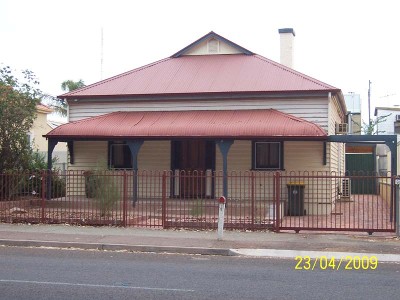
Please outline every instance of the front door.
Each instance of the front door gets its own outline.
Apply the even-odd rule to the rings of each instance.
[[[183,176],[181,178],[180,187],[181,189],[180,194],[190,198],[194,198],[203,197],[205,193],[205,180],[204,176],[206,168],[205,155],[205,141],[201,140],[195,140],[191,141],[183,141],[181,145],[181,159],[182,161],[181,170],[185,171]]]
[[[215,144],[213,141],[197,140],[184,140],[182,141],[174,141],[172,148],[173,153],[172,166],[172,170],[179,170],[179,179],[175,178],[175,181],[179,180],[179,184],[175,182],[175,193],[178,192],[180,197],[194,198],[198,198],[206,196],[207,192],[211,190],[211,186],[206,186],[211,184],[207,177],[207,170],[214,170],[215,150]]]

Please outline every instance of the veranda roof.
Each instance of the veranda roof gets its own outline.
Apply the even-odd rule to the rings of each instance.
[[[261,110],[227,110],[205,111],[137,111],[133,112],[121,111],[81,120],[62,125],[52,130],[44,137],[61,141],[76,140],[145,139],[197,138],[223,138],[246,139],[258,138],[291,139],[312,139],[323,140],[327,139],[327,133],[319,126],[311,122],[271,109]]]

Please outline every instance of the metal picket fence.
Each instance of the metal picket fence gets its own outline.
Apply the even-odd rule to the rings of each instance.
[[[130,170],[114,171],[69,171],[57,172],[44,170],[39,171],[11,172],[0,174],[0,221],[12,223],[18,222],[37,223],[61,223],[100,226],[128,226],[162,228],[185,228],[208,229],[217,227],[218,215],[218,199],[223,193],[223,185],[224,177],[222,172],[148,171],[134,172]],[[225,176],[228,186],[228,193],[225,217],[225,228],[229,229],[264,230],[268,229],[276,231],[285,230],[352,231],[377,232],[395,232],[395,215],[396,207],[394,177],[375,174],[340,174],[321,172],[249,172],[231,172]]]

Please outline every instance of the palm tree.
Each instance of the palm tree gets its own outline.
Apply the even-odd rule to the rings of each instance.
[[[84,82],[81,78],[79,81],[67,80],[61,83],[61,89],[66,92],[70,92],[77,89],[81,88],[85,86]]]
[[[81,78],[79,81],[67,80],[62,82],[61,85],[61,89],[65,92],[70,92],[80,88],[84,87],[85,85],[84,81]],[[63,116],[67,116],[67,104],[64,99],[59,98],[55,98],[52,106],[54,110]]]

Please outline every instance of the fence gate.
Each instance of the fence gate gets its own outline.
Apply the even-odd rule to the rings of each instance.
[[[289,175],[281,175],[281,193],[276,196],[276,204],[284,201],[285,212],[279,223],[279,230],[293,230],[297,232],[301,230],[334,231],[361,231],[370,233],[377,232],[395,232],[395,192],[394,177],[376,176],[351,176],[329,175]]]

